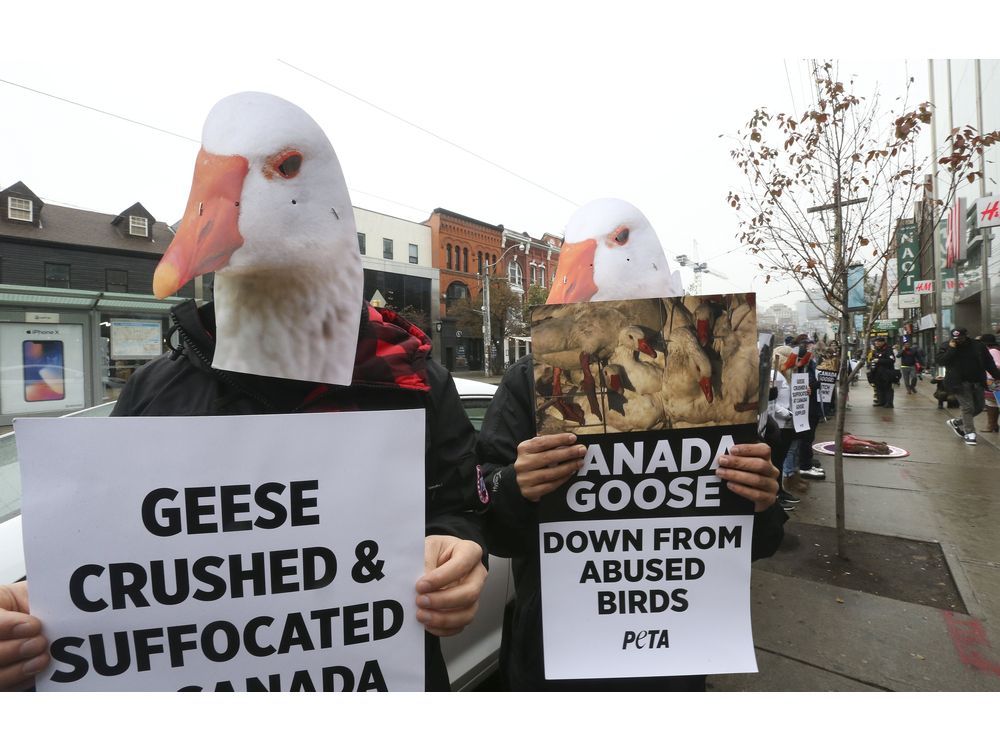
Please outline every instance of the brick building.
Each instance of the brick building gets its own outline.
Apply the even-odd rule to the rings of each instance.
[[[483,334],[481,325],[476,327],[462,326],[448,311],[459,300],[477,298],[481,292],[480,274],[485,272],[486,265],[496,264],[501,252],[503,225],[493,225],[437,207],[425,223],[431,230],[432,264],[440,273],[440,345],[435,358],[451,371],[482,370],[484,366],[483,353]]]

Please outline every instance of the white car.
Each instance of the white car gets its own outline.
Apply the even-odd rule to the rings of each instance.
[[[471,690],[497,670],[503,618],[506,605],[513,597],[513,587],[509,560],[490,556],[490,575],[480,599],[480,607],[473,623],[457,636],[442,639],[442,649],[447,663],[453,690]],[[0,583],[11,583],[25,578],[25,567],[21,529],[21,485],[14,432],[0,436]],[[496,389],[494,385],[456,377],[455,383],[464,407],[477,432]],[[109,416],[115,404],[110,402],[64,416],[69,418]]]

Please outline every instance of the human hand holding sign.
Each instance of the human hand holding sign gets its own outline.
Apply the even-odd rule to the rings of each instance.
[[[537,436],[519,444],[517,458],[514,464],[516,478],[522,495],[531,502],[537,502],[546,494],[555,490],[582,467],[586,446],[576,444],[576,436],[570,433]],[[777,480],[778,472],[770,460],[771,448],[765,443],[734,445],[727,456],[721,457],[717,474],[733,492],[753,502],[755,512],[761,512],[774,504],[779,487]]]
[[[582,467],[586,449],[585,445],[576,445],[576,436],[570,432],[537,436],[518,444],[517,455],[514,465],[515,475],[521,494],[531,502],[538,502],[546,494],[555,490],[565,482],[568,478]]]
[[[735,445],[730,449],[729,454],[719,458],[720,466],[715,473],[726,482],[729,489],[735,493],[753,502],[755,512],[762,512],[775,503],[779,487],[777,481],[778,471],[770,461],[771,447],[765,443],[749,443]]]
[[[416,582],[418,611],[416,617],[431,634],[438,636],[451,636],[460,633],[472,620],[478,608],[480,595],[487,577],[487,571],[482,562],[483,548],[475,542],[444,535],[433,535],[425,537],[425,575]]]
[[[0,587],[0,690],[26,689],[31,686],[35,675],[42,671],[48,664],[47,641],[41,634],[42,625],[39,619],[30,615],[28,605],[28,591],[26,581]]]

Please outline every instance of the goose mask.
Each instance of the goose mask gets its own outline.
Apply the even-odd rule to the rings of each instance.
[[[157,268],[153,280],[154,295],[163,299],[197,276],[215,271],[216,345],[213,366],[219,369],[266,376],[343,385],[351,383],[363,296],[363,276],[352,205],[339,161],[328,138],[314,120],[296,105],[266,93],[233,94],[217,103],[206,118],[189,198],[179,229]]]
[[[675,297],[684,294],[678,270],[671,273],[666,256],[658,238],[650,223],[638,208],[623,200],[608,198],[589,202],[576,211],[568,220],[555,278],[546,304],[609,300]]]

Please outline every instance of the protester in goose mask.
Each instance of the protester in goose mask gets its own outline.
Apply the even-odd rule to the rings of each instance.
[[[532,394],[533,364],[530,354],[509,367],[486,415],[480,435],[479,452],[491,501],[487,515],[487,542],[492,554],[513,558],[516,593],[511,627],[506,628],[501,654],[502,668],[511,690],[704,690],[705,676],[580,680],[546,680],[543,669],[538,540],[536,505],[544,495],[556,489],[580,468],[586,448],[576,444],[576,435],[565,433],[536,436],[535,412]],[[652,227],[640,211],[622,200],[606,199],[584,205],[569,220],[548,304],[558,303],[682,296],[678,273],[670,274],[668,261]],[[787,516],[774,504],[778,486],[768,444],[735,445],[731,457],[723,459],[725,477],[733,491],[755,504],[753,557],[772,555],[781,539],[781,524]]]

